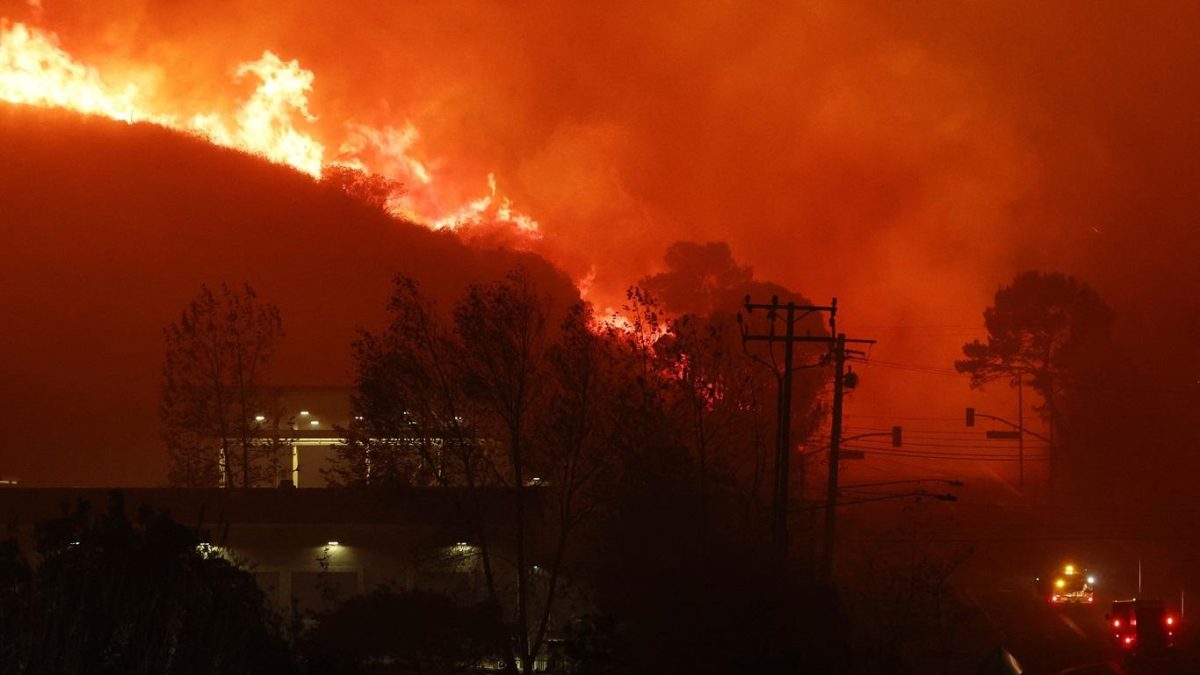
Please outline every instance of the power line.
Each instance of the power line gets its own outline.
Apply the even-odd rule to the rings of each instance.
[[[977,453],[913,452],[865,446],[848,446],[849,448],[861,451],[869,455],[883,455],[918,458],[975,461],[1019,461],[1019,455],[1012,453],[1001,454]],[[1048,456],[1031,457],[1027,459],[1040,460],[1049,460]]]
[[[920,439],[916,442],[910,442],[906,433],[903,447],[935,448],[971,450],[993,450],[997,451],[1018,449],[1017,445],[1009,443],[953,443],[940,441],[951,441],[955,439]],[[888,441],[871,438],[866,438],[856,441],[863,444],[855,447],[861,449],[893,448]],[[810,438],[807,444],[813,444],[820,445],[829,440],[828,436],[818,436]],[[1049,450],[1048,446],[1033,446],[1033,449]]]
[[[919,364],[908,364],[875,359],[852,359],[851,362],[866,365],[875,365],[885,368],[932,375],[961,377],[960,373],[953,369],[949,369],[936,366],[931,366]]]
[[[905,426],[905,435],[914,434],[943,435],[978,437],[982,436],[984,432],[977,430],[960,430],[928,429],[912,428]],[[884,432],[889,430],[890,427],[884,428],[868,426],[850,425],[843,428],[850,430],[871,432],[876,431]]]
[[[937,448],[960,449],[977,449],[981,450],[990,449],[1000,450],[1009,449],[1016,449],[1018,446],[1014,444],[978,444],[956,443],[920,442],[909,442],[907,437],[904,442],[904,447],[920,447]],[[1048,449],[1048,445],[1041,446],[1026,446],[1035,449]],[[874,441],[871,439],[862,439],[869,443]]]
[[[1061,535],[1047,536],[1005,536],[983,537],[923,537],[919,540],[924,543],[960,543],[1013,542],[1098,541],[1195,541],[1200,540],[1200,535],[1183,536],[1173,535],[1152,535],[1137,533],[1116,533],[1112,534]],[[912,538],[888,538],[854,537],[849,541],[875,543],[900,543],[907,544],[912,542]]]
[[[963,417],[934,417],[912,416],[884,415],[855,414],[851,415],[845,415],[846,418],[894,419],[899,420],[936,421],[943,421],[961,423]]]

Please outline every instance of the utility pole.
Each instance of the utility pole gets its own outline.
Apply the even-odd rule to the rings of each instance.
[[[836,507],[838,496],[841,433],[842,429],[845,374],[844,375],[846,335],[838,333],[834,349],[834,385],[829,463],[824,535],[823,558],[822,568],[827,576],[832,576],[834,549],[836,538]]]
[[[831,338],[796,334],[796,323],[815,312],[829,312],[831,327],[835,325],[837,306],[836,298],[827,306],[799,305],[793,302],[781,304],[777,296],[773,296],[770,303],[752,303],[748,294],[743,304],[748,315],[755,310],[767,310],[768,330],[765,334],[750,334],[741,314],[737,317],[742,329],[743,344],[756,341],[767,342],[771,350],[771,362],[751,356],[774,371],[777,381],[777,422],[775,467],[770,520],[771,539],[781,560],[785,560],[789,549],[788,510],[790,481],[790,426],[793,376],[795,369],[793,348],[796,343],[817,342],[829,343]],[[782,371],[775,362],[773,348],[776,343],[782,343],[784,350]],[[776,333],[776,322],[782,319],[784,324],[783,336]],[[812,367],[822,364],[816,363],[803,366]]]
[[[743,306],[749,315],[756,309],[768,311],[769,329],[766,334],[750,334],[740,313],[737,320],[742,326],[743,344],[761,340],[771,345],[782,343],[784,347],[784,364],[781,372],[775,362],[773,352],[771,363],[751,356],[773,369],[777,376],[778,403],[775,474],[771,514],[772,542],[776,547],[781,560],[785,560],[788,552],[788,524],[790,472],[790,422],[792,403],[792,377],[795,370],[793,348],[796,343],[823,343],[831,346],[835,368],[833,414],[830,453],[830,466],[827,493],[824,560],[826,574],[831,573],[835,537],[837,488],[843,401],[847,378],[845,367],[848,343],[874,344],[874,340],[853,340],[836,331],[837,298],[827,306],[798,305],[790,302],[782,306],[775,295],[769,304],[754,304],[747,295]],[[830,336],[795,335],[795,323],[814,312],[829,312]],[[781,309],[784,313],[785,329],[783,336],[776,333],[775,322],[780,319]],[[829,362],[823,358],[820,362],[800,367],[814,367]]]
[[[1023,403],[1023,371],[1018,374],[1018,467],[1019,471],[1018,482],[1019,488],[1024,489],[1024,438],[1025,434],[1024,430],[1023,417],[1024,408]]]
[[[843,402],[847,377],[845,366],[847,354],[856,353],[846,348],[847,343],[874,344],[875,340],[847,339],[844,333],[838,333],[834,342],[834,386],[827,495],[825,514],[825,537],[823,551],[823,570],[826,575],[832,577],[836,542],[836,524],[839,474],[839,466],[841,459],[841,442],[843,415]]]

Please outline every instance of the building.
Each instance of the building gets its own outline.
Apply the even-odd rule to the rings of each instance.
[[[470,494],[459,488],[379,489],[298,489],[136,488],[120,490],[131,520],[142,506],[168,514],[176,521],[196,529],[216,552],[251,569],[261,588],[284,615],[327,608],[348,597],[384,585],[399,590],[417,589],[437,591],[465,601],[483,599],[484,585],[473,520],[469,516]],[[12,526],[24,551],[34,551],[36,524],[70,515],[81,501],[90,503],[93,513],[104,511],[113,490],[101,488],[14,488],[0,489],[0,519]],[[480,491],[489,532],[500,534],[511,512],[515,492],[498,488]],[[540,505],[538,490],[525,490],[527,497]],[[502,536],[491,536],[493,543],[507,540]],[[497,558],[506,555],[498,543]]]
[[[327,487],[328,483],[323,474],[336,454],[336,448],[344,439],[343,430],[349,428],[352,421],[351,396],[353,389],[345,386],[287,386],[278,388],[274,393],[278,400],[285,428],[280,430],[290,446],[292,455],[280,464],[290,467],[290,473],[279,477],[280,482],[290,480],[294,486],[302,488]],[[264,423],[266,415],[261,415],[255,419]]]

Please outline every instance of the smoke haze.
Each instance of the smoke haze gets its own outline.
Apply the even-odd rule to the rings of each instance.
[[[1022,269],[1057,269],[1093,284],[1117,311],[1126,335],[1143,333],[1147,320],[1166,330],[1165,344],[1189,330],[1200,289],[1196,203],[1200,59],[1194,45],[1200,7],[1186,3],[855,2],[851,3],[619,2],[594,4],[474,2],[276,3],[263,0],[187,2],[0,2],[0,15],[57,32],[65,49],[113,78],[128,77],[176,108],[202,110],[245,96],[250,86],[232,78],[233,68],[268,49],[316,74],[310,101],[314,133],[334,150],[351,135],[351,124],[420,130],[404,151],[439,177],[447,203],[460,203],[486,192],[489,172],[514,205],[538,220],[542,239],[527,244],[586,285],[598,307],[617,306],[623,287],[663,269],[663,253],[675,241],[726,242],[740,265],[819,302],[838,296],[846,331],[881,340],[872,355],[882,361],[947,369],[965,341],[982,333],[980,316],[995,290]],[[960,414],[970,397],[965,380],[944,374],[874,371],[851,406],[882,415]],[[1180,375],[1165,356],[1144,357],[1167,380]],[[1009,405],[1002,390],[984,403]]]

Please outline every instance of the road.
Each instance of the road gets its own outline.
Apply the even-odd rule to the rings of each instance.
[[[1075,507],[1031,507],[1012,492],[976,494],[976,501],[967,501],[955,526],[961,537],[972,541],[973,554],[955,576],[956,587],[995,632],[992,638],[1011,652],[1029,675],[1125,673],[1200,673],[1200,664],[1187,634],[1182,635],[1180,648],[1164,659],[1132,659],[1114,644],[1106,616],[1113,600],[1138,597],[1140,565],[1142,569],[1142,597],[1161,598],[1170,612],[1179,615],[1181,574],[1195,544],[1189,529],[1193,525],[1177,517],[1164,517],[1159,512]],[[1066,562],[1085,567],[1097,578],[1096,601],[1091,605],[1052,605],[1036,585],[1035,576],[1054,577]]]
[[[1052,606],[1034,590],[1032,580],[1003,575],[991,579],[977,577],[963,581],[963,593],[983,614],[987,622],[996,632],[1001,644],[1013,654],[1029,674],[1058,673],[1075,668],[1090,667],[1099,672],[1124,673],[1117,654],[1111,648],[1104,615],[1109,598],[1097,597],[1097,605]]]
[[[845,513],[847,540],[842,557],[847,568],[865,557],[891,561],[901,571],[915,560],[945,561],[949,591],[956,606],[945,611],[950,626],[939,622],[942,645],[924,650],[922,660],[908,659],[915,672],[975,673],[982,658],[1000,646],[1012,653],[1028,675],[1100,675],[1200,673],[1200,651],[1193,647],[1186,617],[1181,624],[1180,645],[1167,662],[1129,661],[1113,642],[1105,616],[1113,600],[1138,597],[1140,566],[1143,598],[1158,598],[1177,616],[1181,610],[1181,588],[1200,588],[1200,513],[1146,508],[1039,504],[1007,487],[964,490],[955,504],[887,505]],[[1034,577],[1055,575],[1067,561],[1085,568],[1098,579],[1094,605],[1054,606],[1036,590]]]

